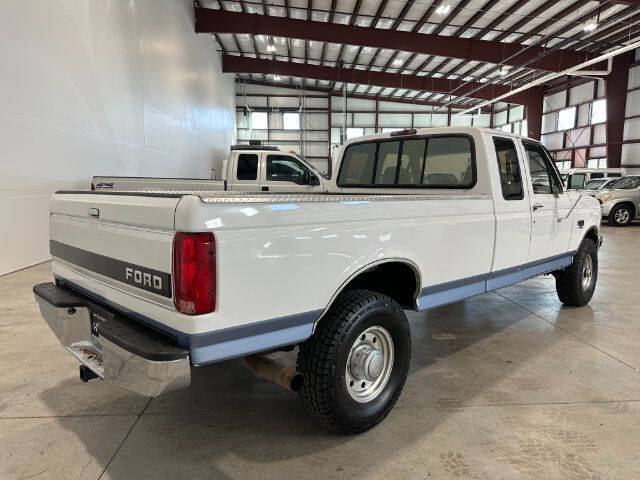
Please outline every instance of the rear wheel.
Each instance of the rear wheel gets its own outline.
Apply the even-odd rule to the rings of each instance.
[[[388,296],[366,290],[348,290],[339,296],[318,326],[312,337],[300,347],[296,368],[305,375],[305,383],[299,394],[306,408],[319,423],[339,433],[352,434],[363,432],[383,420],[393,407],[403,388],[409,368],[411,350],[410,331],[406,317],[400,306]]]
[[[608,216],[608,224],[615,226],[626,226],[630,224],[633,219],[634,215],[633,209],[630,205],[626,204],[621,204],[613,207]]]
[[[596,244],[589,238],[585,238],[576,252],[571,265],[562,270],[555,272],[557,294],[561,302],[570,306],[585,306],[591,299],[596,286],[598,271],[598,260]]]

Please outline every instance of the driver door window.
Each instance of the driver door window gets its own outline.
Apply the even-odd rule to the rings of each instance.
[[[268,155],[266,163],[266,181],[289,182],[301,185],[303,182],[304,171],[307,170],[306,166],[295,158],[287,155]]]
[[[548,159],[543,149],[537,146],[525,144],[525,149],[527,156],[532,185],[534,194],[556,194],[562,192],[562,187],[555,171],[551,163]]]

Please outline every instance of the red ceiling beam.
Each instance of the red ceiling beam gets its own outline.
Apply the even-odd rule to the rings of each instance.
[[[313,98],[312,93],[319,92],[326,94],[331,94],[331,96],[341,97],[342,93],[338,91],[316,86],[306,85],[294,85],[264,81],[255,80],[242,78],[243,79],[236,79],[236,83],[240,85],[244,84],[266,86],[276,87],[280,89],[292,89],[299,93],[295,96],[300,96],[300,90],[307,91],[307,98]],[[347,98],[367,100],[396,103],[409,105],[413,105],[439,107],[444,107],[446,104],[442,102],[421,100],[414,98],[408,98],[381,96],[376,94],[367,94],[351,92],[347,92]],[[460,104],[454,103],[450,105],[453,110],[459,109],[460,110],[469,108],[470,104]],[[490,113],[490,108],[486,106],[480,109],[486,113]],[[426,113],[417,110],[415,113]],[[261,94],[250,94],[259,96]],[[237,92],[237,95],[243,95]]]
[[[195,21],[196,33],[225,33],[278,36],[323,42],[365,46],[406,51],[420,54],[433,55],[517,66],[533,59],[546,51],[540,47],[532,47],[524,50],[522,45],[493,41],[428,34],[333,23],[292,19],[284,17],[241,13],[202,8],[195,8]],[[535,60],[528,67],[546,71],[557,72],[576,65],[591,58],[589,52],[580,52],[569,50],[560,50]]]
[[[503,85],[484,85],[480,83],[421,76],[369,71],[349,68],[332,67],[316,65],[237,56],[223,55],[222,60],[222,70],[226,73],[258,73],[266,75],[280,75],[312,79],[395,88],[402,88],[448,94],[452,91],[455,97],[464,97],[466,92],[479,88],[469,97],[485,100],[489,100],[509,92],[510,88]],[[509,103],[523,104],[526,102],[526,96],[520,92],[510,97]]]

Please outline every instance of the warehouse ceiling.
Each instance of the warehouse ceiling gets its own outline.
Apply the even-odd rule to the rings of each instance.
[[[426,0],[408,1],[386,0],[246,0],[242,1],[196,0],[196,32],[214,34],[223,54],[223,70],[235,73],[241,82],[283,86],[290,84],[299,87],[343,93],[345,88],[348,95],[436,105],[468,108],[483,100],[493,98],[550,72],[558,72],[640,38],[640,0],[605,0],[601,1],[571,0]],[[509,99],[512,103],[526,103],[522,93]]]

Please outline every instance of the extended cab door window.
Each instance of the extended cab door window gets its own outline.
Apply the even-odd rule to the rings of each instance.
[[[501,183],[502,195],[505,200],[522,200],[524,197],[523,185],[517,152],[513,140],[507,138],[493,137]]]
[[[242,181],[256,181],[258,174],[258,154],[239,154],[237,161],[237,166],[236,179]]]

